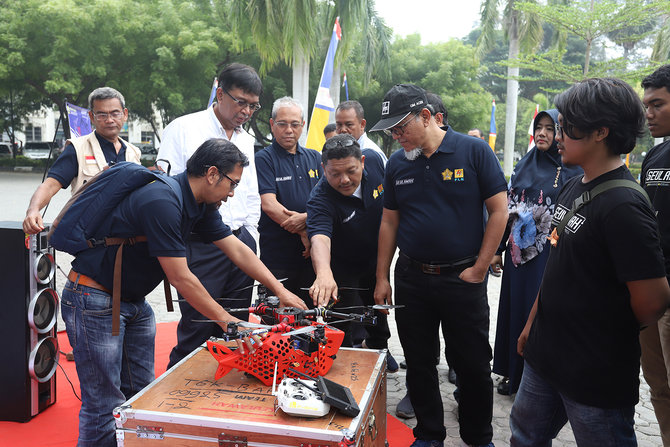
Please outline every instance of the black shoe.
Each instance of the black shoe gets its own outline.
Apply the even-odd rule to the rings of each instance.
[[[396,416],[400,418],[406,419],[410,419],[415,417],[415,413],[408,394],[406,393],[405,395],[398,404],[396,408]]]
[[[399,365],[391,354],[389,350],[387,353],[387,371],[390,373],[394,373],[398,371],[399,369]]]
[[[404,360],[399,363],[399,367],[403,369],[407,369],[407,365],[405,360]]]
[[[448,370],[448,381],[453,384],[456,384],[456,379],[457,379],[455,371],[450,367]]]
[[[509,382],[509,378],[507,377],[503,377],[503,378],[499,383],[497,386],[497,390],[498,394],[505,395],[510,395]]]

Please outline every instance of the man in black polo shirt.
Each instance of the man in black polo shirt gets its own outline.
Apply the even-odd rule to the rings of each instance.
[[[277,278],[287,278],[284,282],[285,287],[309,303],[309,294],[304,290],[299,289],[310,286],[314,280],[314,273],[309,257],[309,244],[306,232],[306,205],[311,191],[321,177],[320,152],[302,147],[298,142],[304,126],[303,106],[293,98],[283,97],[274,102],[270,124],[274,138],[271,145],[256,153],[255,158],[262,212],[259,223],[260,243],[260,258]]]
[[[460,400],[459,407],[460,438],[468,445],[488,445],[492,438],[492,384],[490,363],[492,354],[488,339],[489,317],[485,279],[489,264],[501,239],[507,220],[506,182],[495,156],[486,143],[456,132],[449,127],[441,128],[432,117],[424,90],[414,85],[401,84],[393,87],[386,95],[382,104],[382,119],[371,130],[387,130],[404,148],[392,154],[387,165],[384,186],[384,209],[380,228],[375,299],[378,304],[392,303],[389,270],[397,246],[401,250],[395,269],[396,304],[406,306],[396,310],[396,320],[401,343],[406,357],[409,394],[417,419],[414,447],[441,447],[446,434],[435,358],[440,323],[446,340],[447,360],[459,377]],[[488,222],[484,225],[482,209],[485,204],[489,214]]]
[[[384,167],[383,160],[371,149],[363,156],[357,141],[350,134],[340,134],[329,139],[321,152],[325,179],[320,181],[314,189],[307,205],[307,231],[312,245],[311,253],[316,279],[309,291],[316,306],[326,306],[330,301],[341,298],[335,308],[351,306],[355,301],[355,293],[350,290],[339,290],[337,285],[361,288],[358,294],[365,305],[374,305],[373,291],[375,286],[375,276],[377,241],[384,192],[383,185]],[[377,324],[367,327],[368,336],[364,341],[364,346],[373,349],[387,349],[390,336],[386,315],[377,311]],[[351,347],[351,331],[345,326],[345,343]],[[390,355],[387,357],[390,370],[397,370],[397,365]]]
[[[113,237],[146,235],[147,241],[124,247],[120,312],[120,336],[112,336],[112,314],[111,295],[117,247],[100,246],[80,252],[75,258],[61,297],[62,315],[73,351],[82,392],[78,446],[116,446],[113,410],[154,380],[154,351],[155,323],[153,311],[145,298],[165,277],[194,308],[207,318],[218,321],[218,325],[225,331],[229,322],[239,320],[230,315],[213,299],[187,265],[186,242],[191,232],[197,233],[205,240],[212,243],[251,276],[266,285],[279,297],[282,304],[306,308],[301,300],[283,287],[245,244],[232,235],[230,228],[222,222],[217,208],[232,195],[249,160],[231,142],[221,139],[212,139],[205,142],[188,161],[185,172],[169,180],[171,185],[155,181],[129,194],[110,215],[100,233]]]

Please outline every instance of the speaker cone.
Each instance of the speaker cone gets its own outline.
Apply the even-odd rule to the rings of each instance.
[[[57,320],[58,298],[56,291],[50,288],[46,288],[39,291],[32,299],[29,304],[28,311],[28,321],[30,326],[40,334],[48,333],[54,326]]]
[[[39,382],[46,382],[52,377],[56,370],[58,358],[58,343],[56,337],[50,336],[39,341],[30,354],[28,365],[29,372],[32,378]]]
[[[35,262],[35,268],[34,274],[36,279],[38,283],[43,285],[49,283],[52,279],[55,273],[55,264],[53,256],[49,253],[41,253],[36,256]]]

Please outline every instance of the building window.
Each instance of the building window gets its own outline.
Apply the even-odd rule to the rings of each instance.
[[[142,131],[141,134],[141,142],[145,144],[149,144],[153,146],[154,144],[154,132]]]
[[[26,141],[42,141],[42,131],[41,127],[35,127],[31,124],[27,124],[25,128],[24,132],[26,136]]]

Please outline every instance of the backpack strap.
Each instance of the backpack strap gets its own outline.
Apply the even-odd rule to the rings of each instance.
[[[639,192],[644,198],[651,208],[653,207],[649,198],[645,190],[635,181],[624,179],[614,179],[602,183],[590,190],[583,193],[573,201],[572,209],[566,213],[560,223],[555,227],[556,237],[557,238],[561,235],[565,227],[575,214],[579,212],[581,209],[598,195],[611,189],[622,187],[632,189]]]

